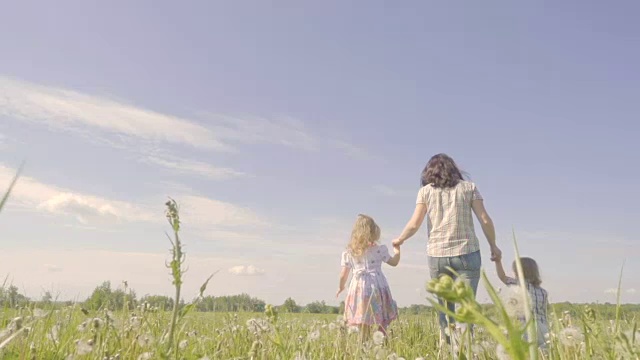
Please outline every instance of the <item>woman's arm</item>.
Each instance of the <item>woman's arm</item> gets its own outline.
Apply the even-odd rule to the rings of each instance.
[[[346,266],[343,266],[340,274],[339,283],[339,288],[336,294],[336,299],[339,295],[344,289],[349,276],[350,268]]]
[[[417,203],[414,212],[411,218],[405,227],[403,231],[399,237],[393,241],[393,246],[398,246],[402,245],[405,241],[414,235],[419,229],[421,225],[424,220],[427,210],[426,204],[421,203]]]
[[[491,218],[484,207],[483,200],[472,200],[472,208],[477,218],[481,225],[484,234],[490,246],[491,250],[491,260],[495,261],[501,257],[501,250],[496,246],[495,230],[493,222]]]
[[[398,265],[400,260],[400,247],[398,246],[394,246],[393,248],[394,252],[394,256],[390,258],[387,262],[387,264],[394,267]]]

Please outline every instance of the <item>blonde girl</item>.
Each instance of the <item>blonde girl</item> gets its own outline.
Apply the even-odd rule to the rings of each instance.
[[[400,247],[394,247],[394,255],[391,256],[386,245],[379,245],[380,228],[370,216],[359,214],[356,220],[348,247],[342,254],[341,263],[342,269],[339,281],[339,286],[336,296],[337,298],[344,289],[350,272],[354,272],[346,295],[344,315],[348,325],[360,327],[364,336],[368,335],[373,325],[386,334],[386,328],[398,315],[397,306],[392,297],[388,283],[381,269],[382,262],[392,266],[397,266],[400,259]]]

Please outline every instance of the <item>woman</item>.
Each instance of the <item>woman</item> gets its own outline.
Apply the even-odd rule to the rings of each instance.
[[[419,191],[414,214],[399,237],[393,241],[394,245],[400,246],[417,232],[426,216],[429,235],[427,252],[430,275],[433,278],[446,274],[455,279],[455,275],[447,268],[453,269],[457,274],[468,279],[475,295],[479,283],[481,263],[479,242],[476,236],[471,212],[474,212],[480,223],[491,250],[491,260],[500,259],[501,250],[496,246],[494,225],[483,204],[483,199],[474,183],[464,180],[461,172],[452,158],[444,154],[437,154],[430,159],[422,173],[421,181],[422,187]],[[445,329],[455,321],[439,311],[439,321],[441,329],[441,339],[450,340]],[[445,304],[451,311],[455,311],[455,303]]]

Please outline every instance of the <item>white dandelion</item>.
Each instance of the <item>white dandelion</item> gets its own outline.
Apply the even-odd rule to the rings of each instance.
[[[525,318],[526,307],[523,301],[522,293],[522,289],[518,286],[509,286],[506,291],[501,294],[502,299],[505,309],[509,316],[515,317],[520,319]]]
[[[59,340],[60,324],[55,324],[47,334],[47,338],[53,342],[57,344]]]
[[[153,353],[149,352],[144,352],[146,353],[142,353],[138,358],[138,360],[151,360],[153,357]]]
[[[182,350],[186,349],[188,345],[188,341],[187,340],[184,340],[180,341],[179,345],[178,345],[181,350]]]
[[[42,318],[48,315],[49,313],[50,312],[41,309],[37,309],[37,308],[33,310],[33,316],[36,318]]]
[[[373,341],[375,345],[381,345],[383,344],[385,339],[385,335],[380,331],[376,331],[373,335]]]
[[[143,335],[139,335],[137,336],[137,340],[138,344],[142,347],[148,347],[152,345],[154,341],[154,338],[149,334],[145,334]]]
[[[358,333],[359,332],[359,328],[356,326],[350,326],[348,329],[348,333],[350,334],[354,333]]]
[[[577,346],[581,344],[584,339],[584,335],[582,333],[578,328],[574,327],[567,327],[561,331],[558,337],[561,343],[567,346]]]
[[[84,355],[89,353],[92,352],[93,348],[93,343],[90,339],[90,341],[76,340],[76,353],[79,355]]]
[[[307,337],[308,340],[311,341],[315,341],[319,339],[320,337],[320,332],[319,330],[315,330],[315,331],[310,332]]]

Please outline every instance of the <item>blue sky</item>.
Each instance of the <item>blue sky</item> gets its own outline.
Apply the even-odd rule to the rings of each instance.
[[[246,292],[277,304],[290,295],[302,303],[323,299],[333,304],[341,253],[357,213],[371,214],[383,228],[383,244],[397,236],[413,210],[421,170],[430,156],[441,151],[452,155],[475,181],[495,222],[506,262],[513,259],[511,230],[515,228],[521,252],[538,259],[546,287],[554,301],[614,301],[608,290],[616,286],[621,264],[626,257],[623,301],[640,302],[638,246],[638,154],[640,73],[639,26],[634,16],[640,9],[634,1],[618,2],[615,7],[599,2],[467,3],[408,2],[392,7],[386,2],[191,2],[187,5],[167,2],[112,2],[98,6],[78,1],[63,1],[52,4],[13,3],[0,17],[0,184],[7,184],[22,160],[27,160],[24,176],[0,222],[3,233],[0,271],[34,298],[51,289],[63,298],[84,297],[102,280],[127,281],[141,294],[171,292],[163,260],[167,257],[163,203],[171,195],[182,205],[189,266],[187,289],[194,293],[210,272],[222,269],[211,284],[212,295]],[[424,229],[404,246],[401,266],[385,270],[399,304],[425,303],[426,234]],[[483,263],[492,280],[497,280],[483,239]]]

